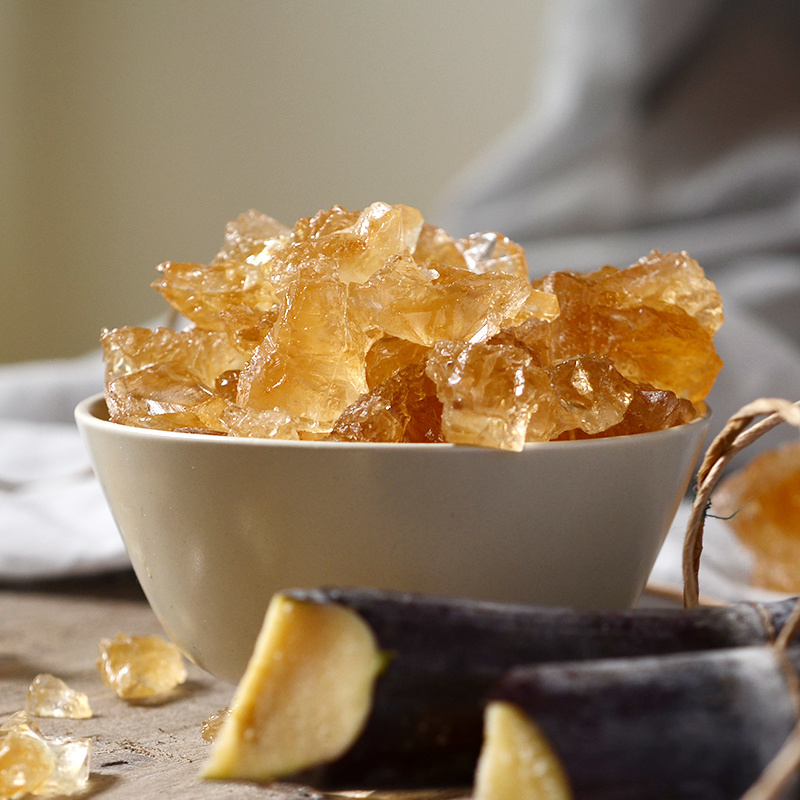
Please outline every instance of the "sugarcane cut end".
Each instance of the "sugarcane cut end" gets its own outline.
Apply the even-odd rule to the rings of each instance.
[[[569,781],[562,763],[545,736],[533,720],[515,705],[505,702],[492,702],[486,707],[484,723],[484,740],[476,771],[473,800],[572,800],[573,796]]]
[[[340,605],[293,599],[279,593],[272,598],[251,658],[234,696],[230,713],[218,734],[209,758],[202,767],[201,777],[208,779],[235,779],[270,782],[334,761],[346,752],[359,737],[371,710],[375,680],[385,663],[372,630],[357,613]]]

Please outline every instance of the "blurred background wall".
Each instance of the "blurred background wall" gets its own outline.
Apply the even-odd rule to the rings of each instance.
[[[78,355],[96,347],[101,328],[149,322],[166,309],[161,297],[149,287],[160,261],[209,261],[220,247],[225,223],[251,207],[289,224],[335,203],[358,209],[378,199],[417,206],[431,223],[450,180],[519,114],[531,90],[542,0],[404,0],[400,3],[377,0],[223,0],[0,0],[0,362]]]

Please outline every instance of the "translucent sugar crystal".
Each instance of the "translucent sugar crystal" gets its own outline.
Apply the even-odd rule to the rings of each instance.
[[[631,384],[631,400],[621,420],[607,428],[590,433],[580,427],[567,430],[557,438],[563,439],[605,438],[614,436],[631,435],[661,430],[688,423],[698,416],[698,409],[688,400],[677,397],[674,393],[667,390],[659,390],[645,384]]]
[[[531,317],[525,320],[522,324],[504,329],[488,341],[502,343],[502,342],[511,343],[524,348],[538,366],[549,366],[552,362],[551,325],[546,321],[535,317]]]
[[[19,798],[27,795],[44,796],[67,796],[83,790],[87,785],[90,769],[91,739],[46,738],[27,713],[23,711],[14,715],[0,727],[0,798]]]
[[[719,484],[712,499],[712,512],[726,517],[728,525],[754,556],[753,585],[781,592],[800,594],[800,443],[793,442],[759,454],[745,467],[732,474]]]
[[[28,721],[26,717],[15,716],[0,728],[0,797],[14,798],[38,791],[46,784],[54,770],[55,760],[47,744],[36,726]]]
[[[634,384],[619,373],[610,358],[599,356],[586,356],[557,362],[547,370],[562,407],[562,424],[566,430],[578,429],[588,434],[598,434],[621,422],[633,398]]]
[[[635,384],[633,395],[623,418],[620,422],[600,433],[599,436],[611,436],[630,435],[666,429],[687,423],[698,417],[699,411],[694,404],[668,390],[660,390],[645,384]]]
[[[225,401],[210,389],[198,381],[193,374],[179,367],[167,364],[145,368],[107,383],[105,391],[105,396],[111,420],[119,423],[163,430],[209,433],[224,433],[220,418],[226,406]]]
[[[165,262],[158,267],[161,277],[152,284],[176,310],[203,330],[224,331],[225,325],[221,315],[232,306],[243,306],[257,312],[266,312],[275,304],[279,290],[264,270],[274,251],[289,240],[290,230],[271,218],[256,211],[249,211],[227,225],[222,249],[210,265],[191,263]]]
[[[100,640],[99,647],[98,669],[104,682],[122,698],[131,701],[157,701],[165,698],[187,679],[187,671],[182,655],[176,646],[159,636],[129,636],[119,632],[114,638]]]
[[[182,331],[128,327],[104,332],[101,338],[106,367],[106,400],[112,422],[170,430],[192,430],[209,433],[225,433],[220,417],[228,399],[218,384],[219,376],[237,373],[246,362],[239,351],[233,348],[226,334],[203,331],[193,328]]]
[[[370,342],[352,320],[348,308],[348,289],[337,277],[335,265],[327,261],[308,263],[300,268],[283,301],[276,322],[238,378],[238,404],[260,410],[280,409],[301,421],[303,431],[311,435],[328,433],[339,414],[367,388],[365,373],[365,354]]]
[[[460,243],[442,228],[425,223],[422,227],[416,244],[413,250],[413,256],[420,263],[435,261],[449,266],[463,269],[468,268]]]
[[[257,410],[233,404],[226,406],[220,417],[221,423],[228,435],[249,438],[272,438],[286,440],[299,440],[298,429],[302,427],[300,421],[278,409]]]
[[[91,740],[87,738],[60,738],[47,740],[54,758],[54,768],[50,778],[43,787],[43,793],[50,795],[71,795],[83,790],[87,784],[90,774]]]
[[[209,332],[194,328],[178,331],[167,328],[124,327],[104,331],[101,340],[106,370],[106,380],[111,381],[142,369],[170,364],[180,368],[193,375],[197,382],[207,386],[213,386],[217,376],[223,371],[241,368],[246,363],[241,353],[231,346],[228,336],[223,333]]]
[[[296,224],[291,243],[275,255],[278,261],[283,261],[285,270],[317,258],[327,258],[336,261],[341,279],[345,283],[365,281],[390,258],[414,249],[424,221],[419,211],[407,206],[375,203],[355,214],[337,206],[308,220],[301,220]]]
[[[72,689],[61,679],[50,674],[38,674],[29,686],[26,696],[26,711],[33,716],[79,719],[87,719],[92,717],[92,711],[86,694]]]
[[[249,210],[226,225],[223,245],[215,259],[215,263],[234,263],[245,262],[255,265],[262,265],[268,262],[272,252],[287,241],[293,231],[276,220],[256,210]]]
[[[436,387],[426,374],[424,363],[414,363],[403,368],[359,398],[339,415],[328,438],[333,441],[408,442],[442,442],[442,405],[436,394]]]
[[[421,363],[427,355],[429,348],[401,338],[389,336],[384,336],[374,342],[367,352],[365,359],[365,371],[368,387],[372,389],[403,368],[415,363]]]
[[[224,262],[207,265],[166,262],[158,266],[162,276],[152,284],[175,309],[202,329],[220,331],[225,327],[220,317],[223,310],[231,305],[245,305],[256,310],[265,311],[275,303],[276,291],[270,282],[262,277],[260,267],[246,262]]]
[[[593,353],[610,357],[623,375],[633,381],[668,390],[693,402],[700,402],[708,393],[722,365],[713,345],[713,336],[722,319],[721,301],[713,285],[686,255],[662,254],[656,251],[626,271],[607,266],[591,273],[552,273],[536,283],[536,287],[558,296],[560,314],[552,323],[553,359],[560,360]]]
[[[505,273],[529,281],[528,268],[526,257],[523,248],[502,235],[494,232],[473,234],[463,239],[459,240],[457,244],[464,257],[467,268],[479,274],[493,272]]]
[[[242,304],[236,304],[228,307],[221,312],[221,320],[230,344],[247,359],[251,357],[255,350],[264,340],[277,320],[279,306],[275,305],[266,311],[255,310]]]
[[[208,742],[213,742],[230,713],[231,708],[224,708],[212,714],[204,720],[201,726],[201,735],[204,740]]]
[[[713,336],[723,323],[723,310],[720,296],[712,282],[708,280],[698,262],[684,253],[663,253],[655,249],[626,270],[607,270],[601,284],[604,290],[618,292],[629,297],[634,305],[642,304],[654,307],[671,306],[682,310],[698,322],[707,333]]]
[[[452,341],[436,344],[427,360],[427,372],[436,385],[438,398],[443,402],[442,429],[447,442],[466,444],[519,451],[525,443],[531,418],[535,411],[551,423],[554,399],[547,374],[524,349],[512,343],[469,343]]]
[[[531,287],[527,280],[503,273],[477,274],[465,269],[454,268],[438,262],[418,263],[409,253],[390,260],[365,283],[351,288],[350,294],[362,326],[375,326],[387,334],[429,347],[442,340],[482,341],[495,334],[514,319],[531,294]]]

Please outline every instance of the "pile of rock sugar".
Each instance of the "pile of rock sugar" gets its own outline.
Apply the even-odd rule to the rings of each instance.
[[[113,422],[163,430],[233,436],[346,442],[451,443],[518,451],[528,442],[614,436],[658,430],[687,422],[704,412],[704,400],[722,365],[712,340],[723,319],[720,296],[699,265],[685,253],[653,252],[625,270],[606,265],[591,273],[557,272],[531,282],[523,248],[498,233],[480,233],[459,239],[424,221],[419,211],[408,206],[376,203],[358,212],[335,206],[288,227],[254,210],[227,224],[222,249],[210,264],[165,262],[153,286],[189,323],[184,329],[127,327],[104,331],[101,338],[106,368],[105,398]]]

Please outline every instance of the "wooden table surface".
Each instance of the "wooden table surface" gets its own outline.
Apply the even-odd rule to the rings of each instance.
[[[307,787],[288,784],[265,786],[246,783],[201,781],[197,774],[211,747],[201,736],[201,725],[209,715],[229,705],[235,687],[216,679],[190,664],[188,681],[171,701],[157,706],[129,705],[104,685],[95,666],[99,639],[116,635],[163,633],[131,574],[122,573],[98,579],[20,586],[0,585],[0,723],[24,707],[26,690],[37,673],[52,673],[87,694],[95,716],[87,720],[37,719],[44,735],[86,737],[93,741],[89,788],[79,796],[125,800],[161,797],[202,799],[229,797],[266,800],[303,800],[336,796],[317,793]],[[373,800],[403,797],[418,800],[464,797],[463,791],[407,794],[353,792],[350,797],[369,797]]]

